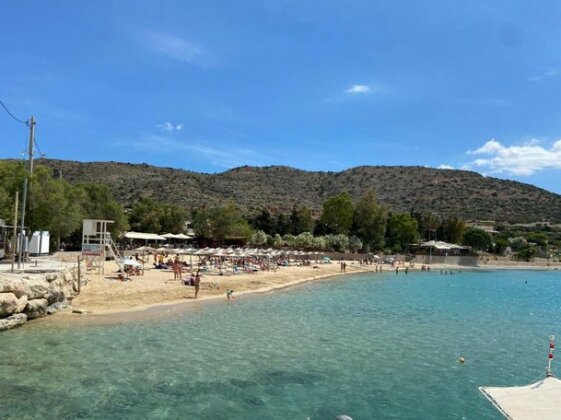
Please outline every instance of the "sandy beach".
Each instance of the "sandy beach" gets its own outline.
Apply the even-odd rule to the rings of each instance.
[[[156,305],[201,301],[218,298],[226,300],[226,290],[234,289],[234,297],[249,293],[267,292],[314,280],[322,279],[338,275],[374,271],[374,266],[362,266],[355,262],[347,262],[346,272],[342,274],[339,262],[306,266],[295,266],[279,267],[275,270],[249,273],[219,275],[217,271],[203,272],[199,294],[196,300],[194,287],[184,285],[179,281],[174,279],[174,275],[171,269],[163,270],[148,268],[144,271],[144,275],[131,276],[128,281],[117,280],[117,265],[113,262],[106,262],[105,274],[88,273],[88,284],[83,289],[81,294],[74,299],[73,306],[93,314],[110,313],[143,309]],[[385,266],[387,272],[389,267]]]

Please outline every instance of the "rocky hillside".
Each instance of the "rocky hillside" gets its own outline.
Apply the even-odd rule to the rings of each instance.
[[[155,167],[151,165],[110,162],[92,162],[88,163],[47,159],[42,159],[37,162],[53,169],[55,177],[61,176],[71,182],[94,182],[108,185],[117,199],[128,206],[141,197],[151,197],[160,201],[177,203],[187,207],[219,205],[228,200],[234,200],[242,210],[251,211],[264,207],[289,212],[295,203],[303,204],[319,212],[324,199],[347,190],[355,199],[368,189],[374,190],[379,201],[393,211],[431,210],[443,215],[456,214],[466,220],[471,219],[519,222],[548,220],[554,222],[561,222],[561,196],[527,184],[487,177],[468,171],[435,169],[422,167],[390,166],[362,166],[339,172],[310,172],[283,166],[257,167],[244,166],[216,174],[206,174],[176,169]]]

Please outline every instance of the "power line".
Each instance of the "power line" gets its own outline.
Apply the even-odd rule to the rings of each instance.
[[[42,152],[40,149],[36,140],[36,139],[35,135],[33,140],[36,148],[39,153],[40,156],[39,157],[41,158],[47,155],[43,153]]]
[[[28,121],[24,121],[14,116],[10,111],[4,104],[0,99],[0,104],[5,111],[15,120],[20,123],[27,125],[28,125]]]

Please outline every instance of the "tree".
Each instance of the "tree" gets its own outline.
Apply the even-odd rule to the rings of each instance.
[[[509,242],[507,237],[501,236],[497,236],[494,243],[493,247],[493,251],[494,253],[499,255],[504,253],[506,249],[510,246],[510,242]]]
[[[360,238],[359,238],[355,236],[350,236],[349,239],[349,248],[351,252],[355,253],[362,249],[363,248],[363,244]]]
[[[386,236],[386,244],[395,252],[403,252],[409,249],[410,244],[417,242],[418,238],[418,228],[417,221],[408,214],[404,213],[405,214],[395,214],[391,215],[388,221]]]
[[[325,238],[326,244],[326,248],[338,252],[344,252],[348,249],[349,245],[349,240],[348,236],[341,234],[335,235],[326,235]]]
[[[463,237],[463,241],[465,245],[471,246],[474,250],[488,250],[491,244],[492,240],[490,235],[486,232],[480,229],[476,228],[468,228],[464,233]]]
[[[274,247],[278,248],[282,247],[284,243],[282,237],[278,233],[276,234],[275,234],[273,239],[272,244]]]
[[[309,232],[303,232],[295,237],[295,241],[294,242],[296,247],[305,249],[309,249],[313,247],[314,242],[314,238],[312,234]]]
[[[186,213],[183,208],[175,204],[163,204],[162,207],[160,219],[161,231],[165,233],[175,233],[182,232],[184,229],[186,217]]]
[[[250,243],[253,245],[263,245],[267,243],[268,236],[264,231],[260,230],[256,232],[251,236]]]
[[[143,198],[133,204],[133,206],[129,218],[130,225],[133,231],[156,233],[163,233],[161,222],[163,213],[163,209],[157,202],[150,198]]]
[[[283,236],[289,233],[290,233],[290,222],[287,216],[281,213],[279,213],[276,220],[275,232]]]
[[[527,245],[518,251],[516,255],[516,258],[521,260],[530,261],[531,258],[533,258],[536,252],[535,248],[531,246]]]
[[[368,252],[372,249],[382,249],[384,245],[384,239],[387,221],[387,213],[386,209],[378,205],[373,192],[370,191],[363,195],[356,205],[353,217],[353,231],[361,240],[364,245],[365,251]]]
[[[444,221],[442,225],[442,237],[444,241],[452,243],[458,243],[462,240],[462,236],[465,229],[465,223],[456,216],[452,215],[447,217]]]
[[[107,186],[99,184],[80,184],[76,185],[86,192],[86,198],[83,203],[85,219],[111,220],[115,222],[108,225],[109,232],[116,236],[122,232],[129,229],[128,221],[123,206],[115,200]]]
[[[353,220],[353,205],[351,196],[347,191],[326,200],[323,205],[323,211],[321,217],[321,221],[327,228],[330,233],[347,235],[352,224]]]
[[[304,232],[311,232],[313,229],[314,223],[311,210],[305,206],[298,207],[294,206],[290,217],[290,221],[291,233],[295,235],[300,234]]]
[[[436,240],[436,233],[441,225],[441,219],[439,215],[433,212],[425,211],[420,212],[415,212],[411,214],[417,220],[419,233],[428,240]]]
[[[283,239],[284,244],[289,247],[294,247],[295,245],[295,236],[291,234],[285,234],[282,239]]]
[[[233,236],[234,226],[238,224],[237,228],[241,228],[241,216],[238,211],[238,210],[233,202],[229,202],[223,207],[217,207],[211,210],[210,214],[210,218],[212,239],[220,243],[229,236]],[[246,229],[243,235],[249,233]]]
[[[526,237],[527,241],[530,242],[534,243],[539,246],[542,247],[547,247],[548,243],[548,239],[547,235],[542,232],[530,232]]]
[[[191,216],[192,220],[191,223],[196,236],[201,239],[207,240],[211,240],[212,236],[210,216],[209,210],[205,208],[200,208],[198,209],[193,209]]]
[[[258,215],[254,217],[251,221],[253,228],[257,230],[261,230],[269,235],[273,235],[276,231],[276,223],[273,217],[270,212],[267,208],[263,208]]]

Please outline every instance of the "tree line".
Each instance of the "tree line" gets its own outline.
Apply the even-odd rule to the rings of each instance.
[[[29,180],[29,198],[26,215],[26,225],[31,230],[49,230],[56,248],[63,241],[80,244],[82,220],[86,218],[112,220],[116,222],[108,226],[114,237],[127,230],[156,233],[181,232],[185,230],[185,222],[189,220],[198,240],[203,242],[221,244],[228,240],[270,246],[290,246],[309,249],[361,252],[370,252],[382,250],[394,252],[408,252],[410,245],[422,239],[428,240],[435,239],[453,243],[463,243],[476,249],[499,253],[512,244],[506,235],[498,235],[494,241],[488,233],[476,228],[467,228],[464,222],[455,216],[441,217],[434,212],[413,210],[408,213],[394,213],[377,201],[373,191],[368,191],[355,202],[347,191],[326,199],[319,214],[304,205],[295,205],[289,214],[263,208],[252,214],[242,213],[233,201],[213,208],[195,208],[189,211],[173,203],[160,203],[149,197],[142,198],[126,209],[114,199],[107,186],[96,184],[71,184],[65,180],[53,177],[50,169],[37,165]],[[13,218],[15,193],[20,192],[26,172],[22,162],[2,161],[0,165],[0,217],[10,224]],[[531,250],[527,242],[513,245],[530,257]],[[535,234],[531,239],[542,244],[548,240]]]

